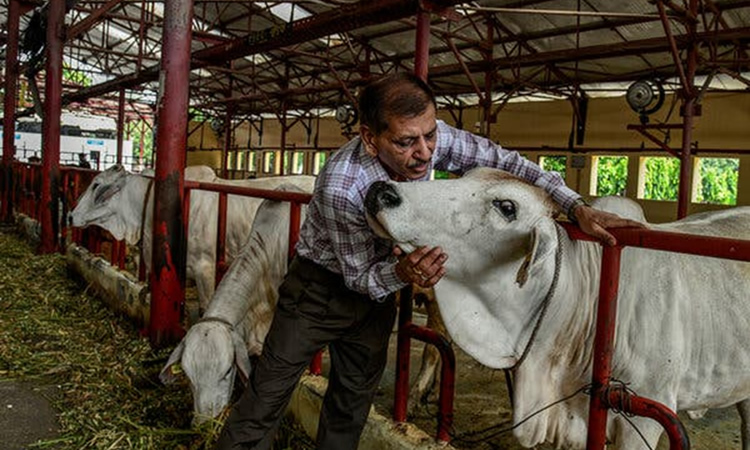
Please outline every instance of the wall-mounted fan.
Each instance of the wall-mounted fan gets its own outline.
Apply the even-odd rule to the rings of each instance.
[[[335,114],[336,120],[341,124],[342,128],[349,128],[355,124],[358,119],[358,115],[356,109],[351,106],[352,105],[344,104],[337,107]]]
[[[629,86],[626,95],[626,99],[630,107],[639,114],[640,119],[643,124],[648,122],[648,116],[661,108],[665,100],[665,92],[663,86],[658,81],[650,80],[638,80]]]

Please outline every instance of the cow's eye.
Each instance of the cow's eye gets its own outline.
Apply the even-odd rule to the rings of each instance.
[[[493,206],[500,211],[500,212],[508,221],[512,221],[516,219],[516,207],[515,203],[509,200],[504,200],[494,199],[493,202]]]

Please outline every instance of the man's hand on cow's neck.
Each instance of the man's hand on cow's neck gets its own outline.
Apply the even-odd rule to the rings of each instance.
[[[614,214],[599,210],[586,205],[582,205],[575,208],[573,213],[580,228],[586,233],[600,240],[604,243],[612,246],[617,244],[615,237],[606,230],[610,228],[630,227],[645,228],[645,224],[632,220],[623,218]]]
[[[396,275],[404,282],[416,284],[424,288],[428,288],[433,286],[444,276],[445,272],[444,264],[447,260],[448,256],[444,253],[440,247],[429,248],[427,247],[421,247],[406,255],[400,247],[396,246],[393,251],[394,255],[400,258],[395,268]]]

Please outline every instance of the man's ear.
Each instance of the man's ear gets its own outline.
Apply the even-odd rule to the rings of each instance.
[[[362,142],[365,148],[366,153],[372,157],[376,157],[378,153],[377,148],[374,141],[375,135],[370,128],[366,125],[360,125],[360,133]]]

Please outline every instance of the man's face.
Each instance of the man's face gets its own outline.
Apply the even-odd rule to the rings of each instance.
[[[421,115],[413,117],[405,117],[391,116],[387,118],[389,128],[376,136],[365,124],[361,129],[361,134],[367,153],[378,158],[385,167],[390,176],[393,180],[400,181],[420,179],[426,175],[430,167],[430,160],[436,144],[437,134],[436,112],[434,107],[431,103]]]

